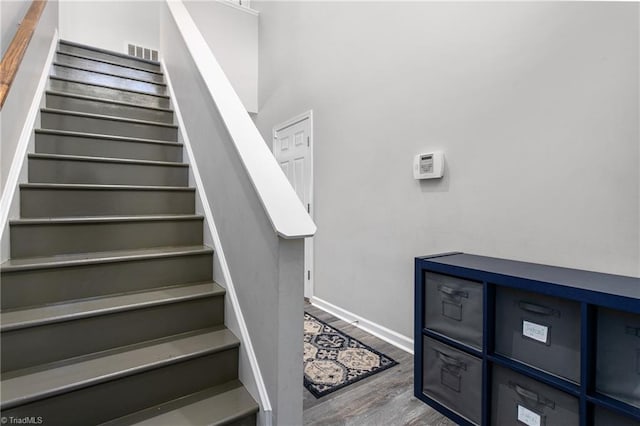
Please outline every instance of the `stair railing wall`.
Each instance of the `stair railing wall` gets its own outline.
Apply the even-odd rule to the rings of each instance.
[[[240,378],[261,405],[260,424],[275,424],[290,425],[302,423],[302,360],[303,271],[304,253],[303,238],[314,234],[316,228],[230,84],[182,2],[168,0],[162,16],[161,37],[161,52],[186,151],[193,169],[193,176],[200,198],[200,206],[208,224],[216,256],[214,279],[227,288],[229,311],[226,316],[226,324],[241,340]]]
[[[22,62],[24,56],[38,24],[41,14],[46,6],[47,0],[33,0],[31,4],[20,24],[6,51],[3,55],[0,64],[0,110],[2,109],[14,79]]]
[[[168,1],[167,5],[185,41],[185,46],[194,58],[197,69],[204,78],[204,89],[208,92],[219,109],[222,120],[232,139],[232,143],[237,150],[245,170],[252,183],[275,232],[280,236],[287,239],[305,238],[314,234],[316,227],[271,153],[268,147],[246,110],[191,17],[181,1]]]
[[[6,97],[0,113],[0,186],[2,194],[0,200],[0,262],[9,258],[9,235],[7,231],[9,219],[19,217],[19,201],[16,195],[19,184],[27,181],[26,154],[32,144],[33,129],[39,118],[38,114],[51,63],[58,38],[58,0],[51,0],[39,5],[44,7],[29,42],[24,44],[24,51],[20,59],[20,66],[15,68],[15,75],[10,78],[4,74],[10,71],[3,66],[3,81],[11,81],[11,90],[5,91]]]

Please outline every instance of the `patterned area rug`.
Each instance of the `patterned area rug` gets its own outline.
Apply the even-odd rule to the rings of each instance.
[[[355,339],[335,329],[324,322],[305,312],[304,317],[304,385],[315,397],[319,398],[353,383],[394,366],[399,363]]]

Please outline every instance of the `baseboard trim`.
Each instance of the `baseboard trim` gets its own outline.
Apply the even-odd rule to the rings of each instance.
[[[4,237],[4,230],[8,229],[7,225],[12,205],[18,191],[20,177],[36,122],[49,75],[49,71],[56,49],[59,37],[57,28],[54,32],[46,59],[37,85],[33,97],[33,99],[26,116],[7,177],[6,183],[0,199],[0,242]],[[16,97],[20,94],[14,94]]]
[[[374,322],[364,318],[338,306],[314,296],[310,300],[311,304],[327,312],[344,321],[348,322],[365,331],[413,355],[414,340]]]
[[[228,264],[225,256],[220,237],[215,224],[212,211],[205,191],[204,186],[191,145],[172,84],[170,75],[164,61],[161,59],[161,67],[164,74],[178,126],[178,130],[183,140],[184,150],[187,155],[197,192],[201,200],[204,215],[213,242],[215,255],[218,259],[221,271],[224,278],[228,299],[231,303],[235,315],[236,324],[240,332],[241,347],[245,351],[259,396],[259,403],[261,411],[258,415],[263,426],[272,426],[273,421],[271,404],[257,359],[235,289]]]

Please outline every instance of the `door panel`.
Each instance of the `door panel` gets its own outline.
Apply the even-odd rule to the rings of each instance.
[[[303,202],[307,199],[306,195],[305,178],[304,174],[305,164],[306,159],[304,157],[293,159],[293,176],[288,179],[292,182],[297,195]]]

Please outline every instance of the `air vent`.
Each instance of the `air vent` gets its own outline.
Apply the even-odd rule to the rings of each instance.
[[[132,44],[128,44],[127,47],[129,55],[148,60],[158,61],[158,51],[152,49],[139,46]]]

